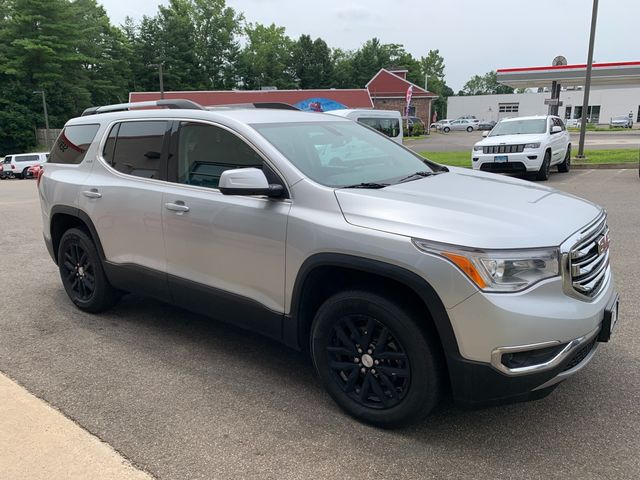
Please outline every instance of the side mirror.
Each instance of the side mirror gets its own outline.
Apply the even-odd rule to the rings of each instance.
[[[247,195],[251,196],[258,195],[265,195],[269,197],[281,197],[284,193],[284,189],[281,185],[273,184],[269,184],[263,171],[257,168],[243,168],[239,169],[232,169],[224,171],[220,176],[219,185],[219,190],[225,195]]]
[[[488,137],[488,136],[490,132],[491,131],[483,131],[482,136],[482,137],[486,137],[484,138]]]
[[[551,130],[551,134],[553,134],[562,132],[562,128],[561,127],[556,125],[557,126],[553,126]]]

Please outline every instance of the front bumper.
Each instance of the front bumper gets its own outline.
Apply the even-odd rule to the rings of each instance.
[[[531,149],[520,153],[485,154],[481,151],[472,151],[472,165],[473,169],[497,173],[531,173],[539,171],[544,158],[544,151]],[[496,157],[506,157],[508,161],[496,161]]]
[[[454,398],[458,404],[465,406],[487,405],[540,398],[551,392],[558,384],[584,367],[594,355],[599,342],[608,340],[609,327],[605,313],[610,311],[618,298],[611,273],[606,285],[596,298],[588,302],[568,296],[563,292],[562,279],[552,279],[522,293],[505,295],[477,293],[448,311],[460,352],[447,356]]]

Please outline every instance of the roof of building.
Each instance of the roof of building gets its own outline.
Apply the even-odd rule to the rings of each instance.
[[[433,98],[437,97],[437,95],[422,88],[382,67],[366,85],[370,95],[374,98],[405,98],[406,92],[410,85],[413,85],[413,98],[424,98],[426,97]],[[401,70],[394,70],[398,72]]]
[[[373,108],[373,104],[367,89],[316,89],[314,90],[243,90],[221,91],[177,91],[165,92],[165,99],[175,99],[182,98],[191,100],[204,106],[261,102],[281,102],[293,105],[317,98],[327,98],[350,108]],[[129,97],[129,102],[136,102],[160,99],[160,92],[130,92]]]
[[[587,64],[574,64],[572,65],[544,66],[520,68],[505,68],[497,70],[497,79],[499,83],[515,88],[525,88],[548,87],[553,81],[557,81],[563,86],[579,86],[585,83]],[[640,61],[626,62],[593,63],[592,68],[592,85],[608,85],[629,86],[640,85]]]

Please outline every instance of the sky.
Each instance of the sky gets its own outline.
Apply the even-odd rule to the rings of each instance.
[[[445,81],[457,92],[471,76],[500,68],[550,65],[555,56],[564,55],[570,63],[586,63],[592,7],[592,0],[296,0],[227,0],[227,5],[243,13],[247,21],[284,26],[289,37],[298,38],[302,33],[323,38],[332,48],[356,49],[369,38],[378,37],[384,43],[398,43],[417,58],[425,56],[430,49],[438,49],[445,60]],[[640,46],[638,34],[640,14],[640,0],[600,0],[594,57],[594,62],[640,61]],[[156,15],[158,3],[167,4],[156,0],[99,0],[115,25],[122,24],[127,15],[139,20],[144,15]]]

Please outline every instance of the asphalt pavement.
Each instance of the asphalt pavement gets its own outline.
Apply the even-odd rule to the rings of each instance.
[[[116,450],[134,464],[161,479],[348,479],[381,478],[406,479],[494,479],[498,478],[543,479],[558,478],[631,479],[640,478],[640,329],[637,318],[640,307],[640,273],[637,254],[640,250],[640,180],[636,170],[582,170],[565,174],[553,174],[548,184],[602,204],[608,209],[612,238],[612,264],[622,301],[619,324],[611,343],[602,345],[591,364],[544,400],[472,411],[463,411],[447,403],[421,425],[399,431],[384,431],[358,423],[342,413],[320,386],[307,356],[288,349],[274,342],[146,298],[128,296],[110,312],[94,316],[75,309],[67,298],[42,241],[40,209],[34,180],[8,180],[0,182],[0,279],[4,298],[0,304],[0,370]],[[7,433],[0,424],[0,436]]]
[[[431,151],[435,152],[458,151],[470,151],[474,144],[482,139],[482,131],[476,131],[471,132],[461,131],[457,131],[444,133],[432,130],[431,134],[421,139],[417,140],[409,138],[405,138],[405,145],[416,151]],[[587,132],[585,139],[585,149],[640,149],[640,130],[632,130],[612,133],[606,132]],[[576,153],[579,140],[579,134],[571,132],[571,141]]]

